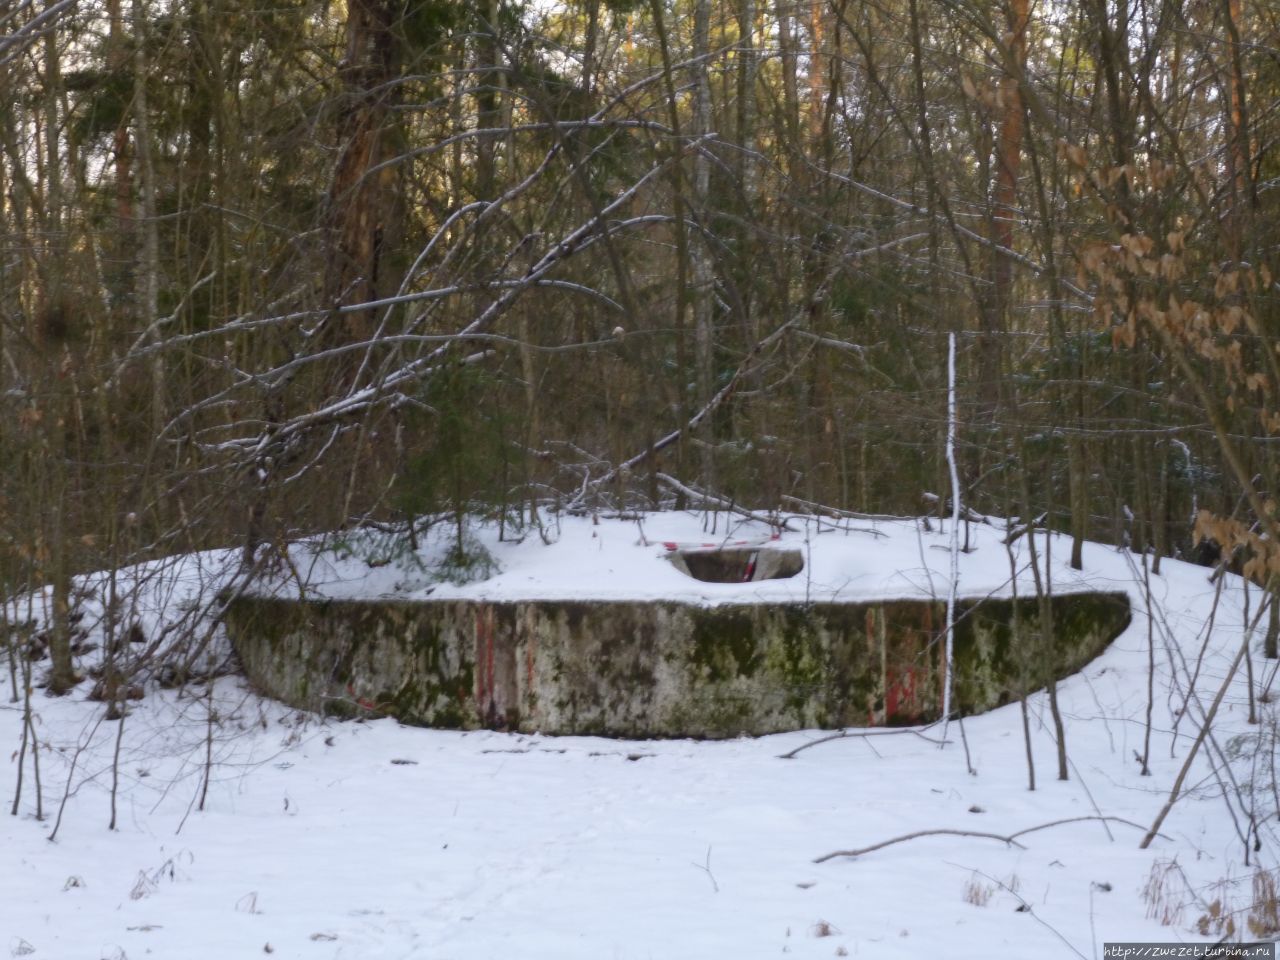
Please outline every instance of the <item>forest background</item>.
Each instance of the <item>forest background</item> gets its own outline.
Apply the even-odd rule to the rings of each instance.
[[[516,537],[537,530],[547,508],[607,513],[675,506],[915,515],[951,509],[945,452],[948,336],[958,336],[959,476],[967,509],[1034,519],[1053,528],[1160,556],[1188,556],[1205,533],[1265,588],[1280,574],[1274,481],[1279,420],[1280,9],[1259,0],[1007,0],[585,0],[569,3],[415,0],[167,0],[2,0],[0,13],[0,525],[0,595],[52,583],[52,690],[72,686],[73,575],[210,546],[239,545],[248,576],[293,537],[366,525],[412,543],[421,524],[453,515],[464,561],[466,517],[495,517]]]

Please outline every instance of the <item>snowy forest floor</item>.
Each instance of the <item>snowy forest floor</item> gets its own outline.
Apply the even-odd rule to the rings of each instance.
[[[149,689],[120,725],[87,697],[89,682],[60,700],[34,693],[44,819],[38,820],[29,755],[18,813],[0,824],[0,951],[40,958],[420,958],[424,960],[823,957],[1100,957],[1106,941],[1266,939],[1280,922],[1271,871],[1278,867],[1275,668],[1254,643],[1250,664],[1259,723],[1249,723],[1249,670],[1240,668],[1160,836],[1144,851],[1138,844],[1164,804],[1238,650],[1260,594],[1230,575],[1211,583],[1209,569],[1168,561],[1151,581],[1151,619],[1135,556],[1090,544],[1083,576],[1066,571],[1067,539],[1052,539],[1054,583],[1130,592],[1133,623],[1105,654],[1059,686],[1071,766],[1071,779],[1059,782],[1047,699],[1043,691],[1028,699],[1037,788],[1030,792],[1021,712],[1017,703],[963,722],[948,726],[943,745],[907,732],[832,740],[784,759],[780,756],[823,735],[819,730],[726,741],[636,741],[418,729],[387,720],[338,722],[291,710],[254,694],[237,675],[176,690]],[[948,535],[910,523],[859,523],[876,534],[804,538],[815,576],[840,577],[832,597],[946,589]],[[541,570],[550,556],[599,549],[603,535],[635,551],[636,526],[593,528],[584,520],[517,547],[492,546],[508,578],[521,569],[517,549]],[[207,556],[168,566],[150,589],[149,630],[219,582],[192,572]],[[998,530],[975,525],[972,552],[962,558],[963,595],[996,591],[1011,567]],[[16,791],[24,712],[5,676],[0,707],[6,806]],[[813,862],[825,854],[937,829],[1002,835],[1077,817],[1008,842],[972,835],[926,835],[858,856]],[[699,539],[701,520],[659,519],[645,539]],[[1149,777],[1141,772],[1152,649],[1156,661]],[[113,777],[118,773],[118,829],[108,831]],[[708,603],[721,585],[696,584]]]

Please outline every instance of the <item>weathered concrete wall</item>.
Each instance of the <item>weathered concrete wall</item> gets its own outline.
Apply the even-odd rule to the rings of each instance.
[[[940,715],[943,605],[923,600],[851,604],[694,606],[669,602],[315,601],[242,597],[230,606],[226,624],[248,675],[265,693],[296,706],[334,713],[383,712],[410,723],[453,728],[486,727],[562,734],[721,737],[805,728],[919,723]],[[1129,603],[1122,593],[1054,597],[1055,642],[1048,646],[1041,639],[1036,601],[1004,601],[961,604],[957,613],[955,703],[965,713],[983,712],[1082,667],[1119,634],[1129,620]]]

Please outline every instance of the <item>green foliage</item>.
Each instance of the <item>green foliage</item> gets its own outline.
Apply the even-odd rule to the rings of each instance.
[[[823,330],[814,330],[863,344],[884,343],[893,354],[918,347],[918,334],[901,322],[903,310],[909,315],[926,316],[940,306],[928,299],[922,276],[897,264],[871,262],[859,263],[856,270],[842,275],[833,283]],[[898,376],[906,371],[894,371]]]
[[[433,374],[423,390],[422,399],[432,413],[427,439],[421,452],[413,460],[401,484],[401,506],[412,513],[433,513],[445,510],[465,510],[470,503],[491,504],[500,500],[501,490],[498,480],[505,465],[504,419],[500,411],[490,408],[488,401],[497,384],[488,372],[474,365],[458,364]]]
[[[333,537],[324,544],[324,549],[332,553],[339,559],[359,559],[372,568],[392,565],[397,569],[411,571],[426,571],[426,566],[413,548],[410,539],[401,531],[389,531],[369,528],[355,530]]]
[[[127,118],[133,95],[134,82],[132,72],[125,70],[110,71],[87,69],[68,76],[67,81],[68,90],[81,96],[71,123],[72,135],[77,143],[86,143],[117,129]]]
[[[472,513],[484,513],[493,507],[504,508],[509,460],[505,421],[500,404],[492,403],[499,385],[487,371],[471,364],[457,364],[435,374],[427,383],[421,397],[432,412],[425,443],[400,480],[400,507],[410,515],[450,514],[455,526],[454,543],[437,572],[442,579],[464,583],[491,575],[495,564],[487,554],[467,533],[467,524]]]
[[[371,568],[390,567],[403,577],[395,584],[398,590],[415,589],[441,581],[459,585],[489,578],[499,572],[499,566],[488,550],[465,529],[460,539],[455,539],[437,561],[429,562],[415,546],[415,538],[408,536],[405,529],[367,529],[355,530],[329,539],[319,549],[330,552],[338,559],[358,559]]]
[[[396,5],[399,10],[394,22],[400,41],[409,53],[407,59],[412,60],[413,54],[436,49],[462,25],[467,15],[467,5],[441,0],[404,0]]]
[[[481,543],[464,531],[461,537],[450,547],[441,560],[431,566],[432,579],[459,585],[488,579],[498,573],[500,569],[498,563]]]

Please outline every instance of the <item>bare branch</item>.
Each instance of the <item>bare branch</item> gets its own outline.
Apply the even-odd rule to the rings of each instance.
[[[893,845],[927,836],[936,836],[940,835],[973,837],[994,840],[1026,850],[1024,845],[1018,843],[1012,837],[986,832],[944,828],[917,831],[861,848],[835,851],[816,858],[811,862],[820,863],[839,857],[847,857],[854,858]]]
[[[1111,822],[1121,823],[1142,830],[1140,825],[1120,817],[1087,815],[1053,821],[1031,827],[1006,835],[987,832],[945,828],[922,830],[906,834],[862,848],[835,851],[814,859],[813,863],[820,863],[839,857],[849,857],[854,858],[893,845],[927,836],[947,835],[972,837],[996,840],[1021,849],[1027,849],[1024,845],[1017,842],[1017,838],[1033,832],[1071,823],[1090,821]]]
[[[899,729],[864,731],[857,732],[849,731],[842,731],[807,742],[786,753],[779,755],[778,759],[793,759],[801,752],[815,746],[842,739],[853,738],[867,738],[883,736],[908,735],[914,735],[926,741],[940,746],[950,742],[949,740],[929,737],[919,730],[908,728],[897,728]]]

